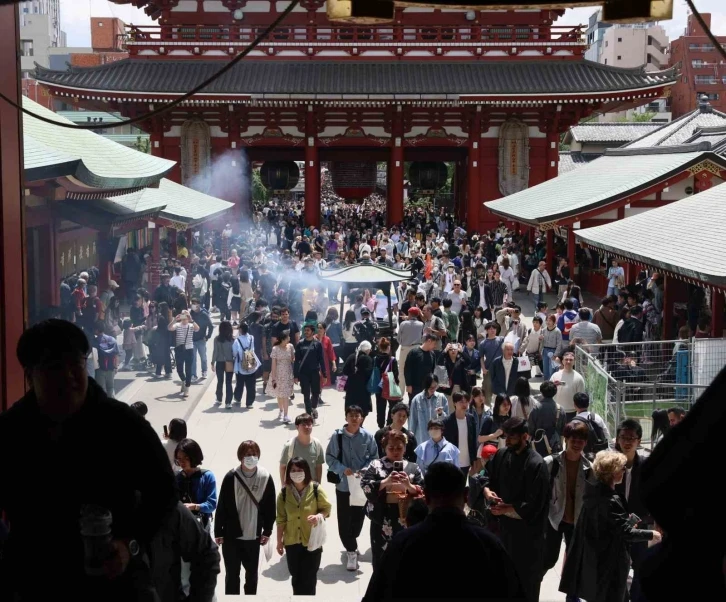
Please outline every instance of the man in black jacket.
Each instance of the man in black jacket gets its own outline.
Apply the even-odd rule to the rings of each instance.
[[[323,350],[321,343],[313,338],[317,326],[311,322],[303,327],[304,339],[299,342],[295,349],[295,359],[293,368],[295,384],[299,383],[303,394],[306,412],[318,420],[318,413],[317,409],[321,391],[321,376],[324,380],[326,373],[326,369]]]
[[[414,397],[423,390],[424,380],[428,375],[433,373],[436,361],[434,350],[440,338],[435,335],[428,334],[424,335],[422,344],[418,347],[410,351],[405,361],[404,370],[404,376],[409,397],[409,406]]]
[[[201,363],[202,379],[206,379],[208,363],[207,356],[207,343],[214,332],[214,328],[208,311],[202,307],[200,299],[194,297],[191,301],[191,310],[190,312],[193,322],[199,325],[199,330],[193,332],[193,346],[192,377],[192,381],[198,380],[197,363],[197,356],[199,356]]]
[[[276,516],[276,495],[274,481],[269,472],[258,464],[260,456],[260,448],[256,442],[247,439],[238,446],[237,455],[240,465],[227,473],[222,481],[215,518],[214,528],[215,540],[222,548],[226,571],[225,580],[225,595],[240,595],[240,571],[243,566],[245,570],[244,595],[256,595],[257,591],[260,547],[268,542],[271,535]]]
[[[181,560],[190,564],[189,591],[188,599],[197,602],[212,602],[214,598],[218,575],[220,571],[220,558],[219,549],[210,535],[183,503],[178,502],[176,506],[166,517],[153,541],[149,551],[149,557],[154,583],[161,602],[179,602],[182,585],[181,574]]]
[[[499,536],[517,568],[528,602],[538,602],[542,576],[542,567],[545,539],[545,531],[550,499],[548,471],[542,457],[530,447],[530,440],[526,421],[518,416],[507,420],[502,426],[506,439],[506,448],[498,451],[487,464],[484,482],[484,495],[491,505],[491,514],[499,518]]]
[[[388,545],[378,569],[372,574],[363,602],[410,599],[469,600],[500,602],[509,601],[524,602],[525,599],[515,566],[500,542],[491,532],[467,521],[464,511],[468,491],[460,471],[451,464],[442,462],[431,465],[425,476],[425,496],[430,512],[423,522],[399,532]],[[440,576],[441,556],[435,550],[456,551],[457,574],[478,577],[458,579],[454,585],[452,581]]]
[[[452,395],[455,411],[444,419],[444,438],[459,449],[459,468],[466,478],[475,465],[477,446],[477,431],[475,417],[468,413],[469,402],[462,393],[457,392]],[[466,438],[462,441],[460,436],[462,432],[466,432]]]
[[[108,398],[98,385],[86,375],[86,360],[89,350],[87,338],[77,326],[62,320],[47,320],[23,332],[16,351],[31,390],[0,417],[0,455],[3,459],[3,477],[0,481],[0,511],[5,513],[11,529],[0,563],[0,600],[21,600],[130,601],[147,599],[153,587],[143,556],[164,519],[178,501],[173,473],[164,449],[149,423],[129,406]],[[85,553],[79,522],[82,510],[91,505],[111,514],[110,558],[105,561]],[[98,563],[104,575],[89,578],[83,568]],[[124,468],[109,470],[109,466]]]

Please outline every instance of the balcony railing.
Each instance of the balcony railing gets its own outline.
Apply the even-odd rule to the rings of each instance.
[[[519,26],[419,27],[399,25],[382,26],[358,26],[336,27],[302,26],[276,28],[261,45],[265,48],[281,48],[298,47],[319,50],[382,47],[399,47],[408,51],[417,48],[444,47],[493,47],[550,48],[549,53],[562,49],[585,48],[586,42],[582,27],[559,26],[541,27]],[[145,25],[141,26],[128,26],[124,40],[126,48],[132,55],[147,50],[166,52],[182,47],[204,49],[224,47],[245,47],[264,31],[264,27],[245,27],[241,25],[210,26],[206,25]]]

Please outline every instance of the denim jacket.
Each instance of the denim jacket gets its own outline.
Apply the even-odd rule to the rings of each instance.
[[[418,443],[423,443],[429,439],[428,430],[428,424],[430,420],[438,418],[442,420],[448,415],[448,400],[444,394],[437,392],[431,397],[427,397],[425,390],[415,396],[411,402],[410,409],[409,428],[414,434]],[[436,412],[438,407],[441,407],[443,411],[440,415]]]
[[[347,467],[354,472],[363,472],[367,468],[371,461],[378,458],[378,448],[373,435],[362,427],[352,437],[345,433],[343,428],[335,430],[331,437],[326,450],[326,461],[330,470],[340,476],[340,483],[336,484],[336,489],[342,492],[349,492],[348,479],[344,473]],[[342,457],[338,445],[339,435],[342,431]]]

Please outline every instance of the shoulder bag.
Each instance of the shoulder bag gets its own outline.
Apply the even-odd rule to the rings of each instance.
[[[336,473],[334,471],[328,470],[327,475],[327,481],[336,485],[341,482],[341,477]],[[342,462],[343,451],[342,448],[343,435],[342,430],[338,430],[337,437],[338,442],[339,450],[337,457],[338,461]]]

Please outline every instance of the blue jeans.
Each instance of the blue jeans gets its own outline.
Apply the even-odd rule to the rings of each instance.
[[[554,371],[554,368],[552,360],[549,355],[550,353],[554,354],[557,348],[543,348],[542,352],[543,368],[543,381],[549,380],[552,375]]]
[[[191,372],[192,379],[197,377],[197,355],[201,356],[202,373],[206,375],[208,366],[206,340],[204,339],[193,342],[193,356]]]
[[[544,302],[544,296],[545,294],[543,290],[539,290],[541,291],[537,293],[536,298],[536,304]]]
[[[608,286],[607,291],[607,296],[613,296],[613,295],[617,296],[619,293],[619,289],[616,287],[612,286]]]

